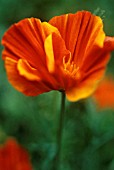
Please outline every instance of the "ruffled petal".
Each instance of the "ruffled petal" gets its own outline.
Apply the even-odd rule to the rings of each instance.
[[[113,49],[114,51],[114,38],[112,37],[106,37],[104,41],[104,44],[102,48],[99,48],[99,46],[93,46],[93,49],[89,51],[89,49],[87,54],[85,54],[85,56],[83,63],[82,61],[81,69],[86,75],[86,76],[92,73],[93,72],[95,72],[95,70],[102,69],[104,68],[104,72],[105,71],[108,61],[109,63],[110,57],[110,53]]]
[[[6,58],[5,61],[5,66],[7,73],[9,82],[19,91],[23,93],[28,96],[35,96],[42,93],[47,92],[51,90],[48,84],[46,83],[44,83],[40,81],[39,82],[34,80],[35,81],[29,81],[27,76],[31,75],[30,74],[29,72],[27,73],[23,71],[24,76],[21,76],[17,68],[17,64],[18,64],[15,60],[10,58]],[[21,65],[18,67],[25,67],[24,63],[18,63]],[[27,67],[25,70],[28,69]],[[28,73],[29,75],[27,75]],[[27,78],[25,78],[26,76]]]
[[[2,42],[2,43],[5,47],[5,49],[3,52],[3,58],[7,57],[12,58],[16,60],[20,58],[27,60],[28,62],[36,68],[39,68],[39,65],[45,66],[46,65],[44,47],[44,43],[45,39],[50,33],[55,32],[59,34],[58,30],[54,27],[48,23],[44,22],[43,24],[39,19],[31,18],[29,19],[25,19],[10,27],[3,37]]]
[[[103,47],[104,39],[105,39],[105,35],[103,31],[103,27],[102,20],[98,17],[93,15],[89,12],[85,11],[80,11],[82,12],[78,12],[75,14],[68,14],[52,18],[49,23],[56,27],[57,27],[61,34],[61,35],[65,41],[67,49],[71,51],[72,56],[72,60],[74,60],[77,65],[80,66],[88,52],[93,50],[94,46]]]
[[[73,55],[77,41],[80,28],[81,19],[82,17],[82,13],[77,13],[75,14],[67,14],[59,16],[57,16],[53,18],[49,21],[49,23],[58,28],[59,31],[61,35],[65,42],[66,46],[67,49],[71,51],[72,55]]]
[[[96,89],[99,84],[99,83],[102,79],[103,75],[104,77],[105,69],[107,68],[103,67],[102,68],[100,67],[98,68],[95,69],[97,70],[91,71],[87,76],[86,74],[82,77],[85,77],[81,80],[83,81],[75,82],[75,83],[72,88],[71,88],[66,91],[66,93],[68,100],[73,101],[78,101],[78,100],[86,98],[90,96]]]
[[[26,60],[20,59],[19,59],[17,64],[17,68],[19,72],[20,75],[25,77],[27,79],[31,81],[40,81],[41,79],[41,78],[38,73],[37,69],[36,69],[31,66],[30,65]]]
[[[83,82],[83,86],[81,83],[80,85],[75,87],[76,88],[73,88],[68,91],[66,91],[66,96],[68,100],[74,102],[75,101],[79,101],[77,100],[83,99],[91,95],[95,90],[97,88],[98,82],[94,82],[88,81],[87,82]]]
[[[102,78],[103,74],[102,75],[100,71],[99,73],[99,70],[103,70],[103,73],[105,73],[107,65],[110,59],[110,53],[108,52],[103,51],[103,50],[98,52],[96,49],[96,54],[93,50],[93,54],[91,54],[95,59],[90,61],[90,63],[87,64],[84,62],[81,68],[83,73],[83,75],[82,80],[83,78],[85,79],[87,78],[94,73],[97,72],[97,75],[98,79]],[[89,60],[87,61],[89,62]]]

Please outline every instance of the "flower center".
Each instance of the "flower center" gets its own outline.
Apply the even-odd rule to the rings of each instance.
[[[71,77],[78,80],[78,78],[79,80],[81,76],[79,66],[75,66],[77,65],[73,62],[75,61],[71,61],[71,52],[69,57],[65,56],[63,58],[63,65],[65,73]]]

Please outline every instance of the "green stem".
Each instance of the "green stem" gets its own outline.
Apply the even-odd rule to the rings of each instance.
[[[65,93],[63,92],[61,92],[61,107],[60,114],[59,125],[57,137],[57,151],[55,161],[54,170],[59,170],[60,164],[61,154],[62,140],[63,130],[64,122],[65,108]]]

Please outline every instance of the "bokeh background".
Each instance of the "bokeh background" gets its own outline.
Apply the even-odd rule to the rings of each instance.
[[[56,146],[56,137],[59,117],[60,105],[60,92],[51,92],[35,97],[27,97],[15,90],[9,83],[7,79],[2,58],[0,61],[0,141],[1,143],[11,136],[15,137],[29,152],[34,170],[51,170],[54,156],[55,156]],[[110,108],[98,109],[92,98],[75,103],[66,102],[66,111],[65,122],[62,146],[62,151],[61,170],[114,170],[114,110]],[[114,0],[41,0],[0,0],[0,39],[1,39],[5,31],[13,24],[26,17],[35,17],[39,18],[43,21],[47,21],[54,16],[69,12],[74,13],[79,10],[88,10],[102,17],[104,24],[104,29],[107,35],[114,36]],[[108,65],[106,74],[112,74],[114,77],[114,53]],[[0,56],[3,48],[0,45]]]

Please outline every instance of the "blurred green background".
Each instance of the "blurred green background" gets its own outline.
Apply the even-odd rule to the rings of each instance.
[[[7,79],[2,59],[1,58],[0,67],[0,142],[2,142],[9,136],[15,137],[29,151],[34,170],[51,170],[56,148],[56,136],[58,124],[60,107],[60,92],[51,92],[35,97],[27,97],[15,90],[9,83]],[[62,151],[61,170],[114,170],[114,110],[109,108],[104,110],[98,111],[91,98],[77,103],[71,103],[66,100],[66,112],[65,123],[62,147]],[[5,31],[13,24],[26,17],[35,17],[39,18],[43,21],[47,21],[54,16],[69,12],[74,13],[79,10],[88,10],[101,16],[104,22],[104,29],[107,35],[114,36],[114,0],[0,0],[0,39],[1,39]],[[111,74],[114,75],[114,53],[108,65],[107,74]],[[0,45],[0,53],[3,47]]]

